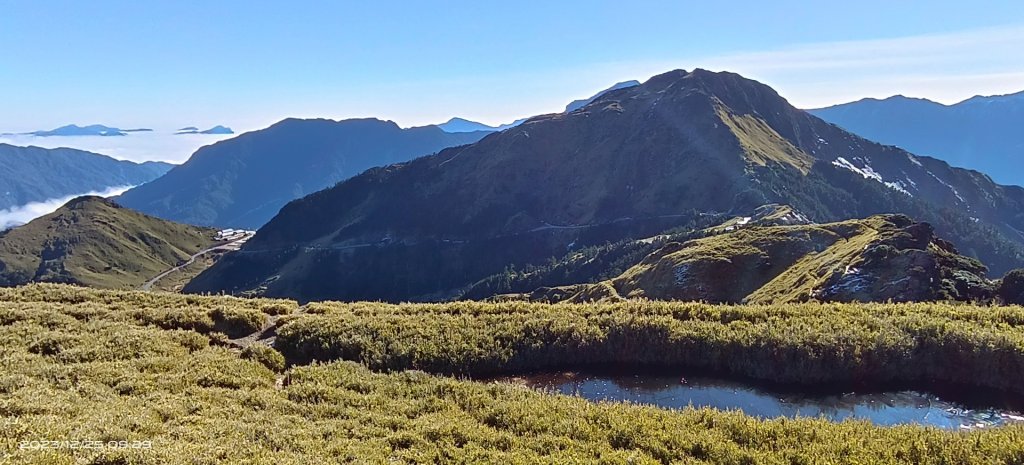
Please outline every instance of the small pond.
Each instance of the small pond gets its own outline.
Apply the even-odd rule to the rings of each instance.
[[[765,389],[753,384],[700,376],[673,376],[638,374],[603,375],[563,372],[499,378],[498,381],[517,383],[542,390],[577,396],[590,400],[621,401],[669,408],[708,407],[724,410],[742,410],[745,414],[762,418],[793,417],[824,417],[834,421],[861,419],[880,425],[920,424],[947,429],[977,429],[1015,423],[1024,424],[1024,414],[1020,405],[1000,396],[967,389],[951,390],[959,402],[947,400],[945,395],[909,390],[876,392],[826,393],[799,393],[791,391]]]

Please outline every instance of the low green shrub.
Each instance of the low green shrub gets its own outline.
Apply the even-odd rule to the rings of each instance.
[[[214,329],[227,335],[233,338],[241,337],[255,332],[260,330],[266,321],[266,315],[260,311],[250,309],[227,307],[218,307],[210,312],[210,316],[214,322]]]
[[[236,299],[195,297],[193,302],[149,302],[147,293],[89,294],[56,286],[53,294],[34,294],[35,288],[0,291],[0,462],[62,464],[86,463],[299,465],[313,463],[409,463],[854,464],[1024,464],[1024,425],[963,432],[913,426],[881,427],[858,421],[835,423],[813,418],[761,420],[737,412],[697,409],[671,410],[553,395],[510,384],[472,382],[411,371],[378,374],[353,361],[292,367],[280,381],[264,360],[277,359],[268,348],[239,351],[201,344],[208,336],[181,329],[166,330],[148,322],[145,313],[168,308],[209,312],[220,306],[263,312]],[[1024,320],[1021,308],[873,306],[721,307],[697,305],[560,306],[457,304],[426,306],[391,306],[322,304],[323,314],[295,317],[282,327],[300,346],[332,354],[344,351],[378,366],[497,367],[528,367],[528,356],[538,356],[537,364],[605,358],[619,352],[625,360],[647,350],[671,350],[666,359],[701,350],[716,363],[758,363],[728,360],[757,348],[786,362],[821,370],[825,360],[859,360],[860,367],[914,356],[917,349],[928,364],[933,352],[946,351],[952,364],[973,363],[987,354],[992,360],[980,368],[960,366],[979,373],[1016,363],[1015,345]],[[32,448],[41,441],[115,441],[125,448]],[[757,345],[789,341],[776,349]],[[1020,371],[1004,373],[1019,381]],[[642,334],[653,340],[626,338]],[[328,325],[312,332],[313,324]]]
[[[784,383],[823,384],[861,382],[911,382],[935,380],[1024,392],[1018,373],[1024,373],[1024,308],[933,304],[813,304],[738,306],[636,301],[612,304],[457,303],[401,305],[321,304],[321,314],[296,316],[280,327],[275,346],[292,363],[305,363],[311,360],[352,360],[380,370],[417,369],[440,373],[477,375],[598,365],[645,365],[690,367]]]
[[[293,301],[277,301],[264,304],[261,308],[262,312],[268,315],[286,315],[295,312],[298,307],[297,303]]]
[[[1004,302],[1008,304],[1020,305],[1024,305],[1024,269],[1016,269],[1008,273],[1002,280],[998,291],[999,295]]]
[[[260,363],[272,371],[280,373],[284,371],[286,364],[284,356],[276,350],[270,347],[259,344],[254,344],[242,349],[241,356],[243,359],[252,360]]]

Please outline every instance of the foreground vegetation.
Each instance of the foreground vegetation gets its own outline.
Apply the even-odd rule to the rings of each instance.
[[[737,413],[705,409],[674,411],[623,404],[599,403],[540,393],[518,386],[456,380],[413,371],[382,374],[348,361],[292,367],[284,374],[271,349],[237,351],[224,347],[216,322],[225,315],[263,316],[295,313],[294,302],[76,289],[66,286],[38,285],[0,292],[0,463],[111,464],[505,463],[666,463],[786,464],[859,463],[1024,463],[1024,427],[1013,426],[984,431],[950,432],[914,426],[883,428],[860,422],[833,423],[811,419],[760,421]],[[670,315],[701,315],[709,330],[752,325],[756,314],[779,330],[789,326],[795,339],[822,349],[834,341],[800,339],[807,306],[787,311],[763,307],[651,306],[509,306],[474,304],[407,306],[313,304],[306,309],[320,314],[286,316],[279,320],[281,335],[309,334],[313,324],[330,324],[323,332],[367,348],[382,344],[412,360],[454,360],[462,352],[465,366],[488,358],[484,352],[467,353],[470,328],[482,335],[502,333],[488,329],[483,322],[548,321],[548,334],[517,334],[531,345],[542,337],[591,334],[601,325],[585,323],[584,316],[600,321],[635,320],[637,328],[656,328],[639,315],[645,311],[653,322]],[[991,327],[992,341],[1018,333],[1021,310],[941,307],[934,310],[938,326]],[[862,323],[869,332],[873,315],[887,311],[914,319],[930,316],[925,306],[864,306]],[[38,441],[96,441],[105,447],[72,449],[69,443],[43,443]],[[566,351],[572,340],[551,339],[551,343]],[[816,308],[844,312],[843,306]],[[508,347],[525,347],[511,338]],[[418,344],[422,355],[406,347]],[[481,352],[492,348],[474,342]],[[351,329],[339,331],[342,321]]]
[[[987,307],[939,304],[808,304],[721,306],[693,303],[631,301],[620,303],[575,304],[485,303],[409,304],[405,305],[317,303],[307,305],[308,315],[284,320],[275,346],[293,361],[348,359],[358,361],[374,369],[397,370],[412,368],[435,372],[479,375],[577,366],[618,364],[693,367],[784,383],[912,382],[934,380],[1024,392],[1024,307]]]

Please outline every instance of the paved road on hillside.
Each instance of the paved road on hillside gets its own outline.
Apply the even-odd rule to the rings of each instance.
[[[139,289],[146,291],[151,290],[154,284],[163,278],[192,264],[200,257],[205,254],[217,251],[233,251],[238,250],[242,243],[251,238],[250,234],[241,239],[231,242],[214,246],[200,251],[193,255],[186,261],[161,273],[143,284]]]

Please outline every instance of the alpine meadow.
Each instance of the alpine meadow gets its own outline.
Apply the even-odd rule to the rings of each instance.
[[[0,16],[0,40],[7,43],[0,82],[0,404],[0,465],[614,464],[691,465],[1024,465],[1024,144],[1024,6],[1018,2],[821,3],[560,2],[164,2],[12,0]]]

